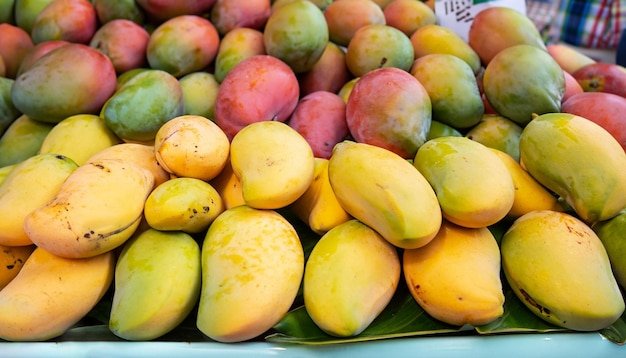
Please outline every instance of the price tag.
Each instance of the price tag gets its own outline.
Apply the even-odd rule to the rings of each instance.
[[[468,32],[475,15],[487,8],[497,6],[503,6],[512,8],[525,14],[526,12],[526,4],[525,0],[435,0],[435,11],[439,25],[450,28],[466,41],[468,40]]]

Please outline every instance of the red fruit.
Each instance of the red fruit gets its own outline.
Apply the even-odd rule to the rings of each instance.
[[[615,64],[602,62],[596,62],[584,66],[580,68],[572,73],[573,77],[577,80],[585,92],[601,92],[612,93],[626,98],[626,72],[619,66]]]
[[[335,144],[347,138],[349,133],[346,121],[346,105],[343,99],[338,95],[334,93],[326,91],[316,91],[307,95],[300,100],[289,120],[288,125],[294,129],[304,137],[311,147],[315,157],[329,159]]]
[[[576,79],[569,72],[563,71],[564,76],[565,80],[565,91],[563,97],[561,101],[562,103],[570,97],[574,95],[574,94],[583,93],[584,91],[583,89]]]
[[[596,123],[608,131],[619,143],[626,151],[626,98],[611,93],[599,92],[584,92],[572,96],[563,103],[561,108],[561,112],[577,115],[592,121]]]
[[[215,106],[215,121],[231,140],[239,130],[247,125],[258,121],[273,120],[285,122],[293,112],[299,100],[299,83],[293,71],[287,64],[272,56],[266,55],[255,55],[241,61],[230,70],[221,83],[218,90]]]

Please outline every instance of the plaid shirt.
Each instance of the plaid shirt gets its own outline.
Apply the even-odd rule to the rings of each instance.
[[[622,0],[561,0],[557,10],[554,25],[550,29],[548,36],[550,41],[559,41],[582,47],[602,49],[616,49],[623,31],[626,27],[626,2]]]

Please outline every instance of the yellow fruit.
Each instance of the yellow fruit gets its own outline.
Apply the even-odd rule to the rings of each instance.
[[[466,228],[444,221],[438,234],[430,243],[423,247],[404,251],[403,258],[404,275],[410,292],[421,307],[434,318],[453,325],[481,325],[491,322],[503,314],[504,297],[500,275],[500,251],[495,238],[487,228]]]
[[[2,290],[12,279],[16,277],[27,259],[36,247],[37,246],[31,244],[26,246],[10,246],[0,245],[0,290]]]
[[[232,166],[229,158],[224,168],[218,175],[209,182],[219,193],[223,201],[225,209],[229,209],[239,205],[245,204],[242,191],[242,185],[240,179],[235,174],[232,169]]]

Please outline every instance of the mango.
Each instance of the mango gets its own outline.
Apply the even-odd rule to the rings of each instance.
[[[596,62],[582,66],[571,74],[582,87],[585,92],[599,92],[616,94],[622,97],[626,97],[626,71],[624,71],[622,67],[614,63]]]
[[[149,340],[157,338],[169,332],[179,325],[191,312],[198,300],[201,282],[200,246],[189,234],[177,231],[163,232],[152,229],[147,229],[131,238],[124,246],[117,261],[115,269],[115,287],[110,314],[109,329],[117,336],[127,340]]]
[[[297,0],[288,3],[272,11],[265,25],[263,32],[264,43],[267,54],[275,57],[283,61],[296,73],[307,72],[319,60],[329,40],[328,28],[322,11],[314,4],[306,0]]]
[[[478,74],[482,67],[480,58],[474,49],[459,35],[453,30],[437,24],[427,24],[415,30],[410,36],[410,40],[414,50],[414,55],[416,59],[429,54],[448,54],[456,56],[466,62],[475,74]]]
[[[386,24],[399,29],[410,37],[415,31],[421,27],[437,23],[437,18],[433,9],[424,2],[423,1],[403,0],[393,0],[383,9]]]
[[[214,75],[217,82],[221,83],[228,72],[237,64],[243,60],[254,55],[261,55],[266,54],[265,46],[262,32],[258,30],[244,27],[240,27],[232,30],[227,33],[221,38],[218,50],[215,59],[215,66]]]
[[[171,179],[157,186],[146,199],[144,210],[145,219],[152,228],[162,231],[180,231],[192,234],[204,231],[225,208],[219,193],[208,183],[200,179],[185,177]]]
[[[356,77],[360,77],[375,69],[392,67],[400,69],[405,71],[409,71],[414,60],[414,51],[410,40],[408,36],[398,29],[385,24],[370,24],[359,28],[355,33],[347,47],[346,52],[346,63],[350,72]]]
[[[559,65],[546,51],[530,45],[521,44],[509,47],[498,53],[489,63],[486,67],[483,76],[483,88],[486,98],[493,109],[499,114],[523,126],[532,120],[533,114],[542,115],[540,114],[559,112],[565,89],[565,80],[563,72]]]
[[[518,11],[510,7],[502,6],[493,6],[485,9],[476,14],[469,29],[468,36],[468,43],[479,56],[484,66],[487,66],[496,55],[503,50],[509,47],[522,44],[534,47],[540,50],[546,51],[546,46],[542,37],[532,20],[524,13]]]
[[[520,137],[520,158],[528,172],[540,183],[564,199],[584,222],[588,224],[609,219],[618,214],[626,205],[626,153],[616,139],[607,131],[596,123],[579,116],[563,113],[550,113],[536,117],[524,129]]]
[[[52,123],[40,122],[32,119],[26,115],[21,115],[13,121],[5,131],[0,138],[0,167],[19,163],[37,154],[38,153],[45,138],[54,126]]]
[[[21,28],[29,34],[31,31],[36,18],[39,14],[47,5],[54,0],[15,0],[15,24]]]
[[[14,8],[15,0],[4,0],[0,1],[0,23],[14,23],[15,18],[14,13]]]
[[[121,140],[107,127],[103,118],[93,114],[78,114],[62,120],[53,127],[44,139],[38,153],[53,153],[63,155],[70,158],[79,165],[83,164],[92,156],[102,150],[121,142]]]
[[[198,71],[183,76],[179,80],[183,94],[183,102],[184,108],[183,113],[186,115],[196,115],[205,117],[214,121],[215,116],[214,112],[216,99],[219,88],[219,83],[214,74],[202,71]]]
[[[218,0],[211,9],[210,18],[211,23],[215,26],[220,35],[224,36],[234,29],[243,28],[258,30],[262,29],[271,13],[271,0],[230,0],[228,1]]]
[[[29,33],[20,27],[7,23],[0,23],[0,56],[3,60],[5,68],[5,76],[8,78],[15,79],[19,67],[23,58],[33,49],[34,45]]]
[[[50,40],[35,45],[23,58],[19,66],[16,76],[17,77],[29,69],[33,64],[37,60],[41,57],[54,49],[64,45],[69,44],[69,42],[64,40]]]
[[[459,326],[466,325],[480,325],[488,323],[500,317],[504,312],[504,296],[500,274],[501,262],[498,244],[493,235],[486,227],[476,228],[465,228],[444,220],[439,231],[433,240],[423,247],[405,250],[402,259],[405,280],[411,294],[420,306],[431,316],[446,323]]]
[[[429,132],[427,136],[427,140],[439,137],[446,136],[461,136],[463,135],[460,131],[449,125],[432,119]]]
[[[193,15],[181,15],[168,20],[160,24],[150,35],[148,40],[145,54],[150,68],[165,71],[178,78],[184,75],[203,69],[213,62],[218,50],[219,42],[219,35],[214,25],[208,20],[202,17]]]
[[[96,31],[98,26],[97,14],[90,0],[54,0],[42,9],[33,22],[30,33],[34,43],[37,44],[47,41],[54,40],[64,40],[73,43],[88,44]]]
[[[4,77],[0,77],[0,137],[11,123],[19,117],[21,113],[16,109],[11,100],[11,88],[15,80]]]
[[[409,71],[425,88],[430,98],[432,106],[432,119],[452,126],[457,129],[463,129],[471,127],[480,122],[485,110],[478,84],[472,68],[464,61],[454,55],[446,54],[429,54],[416,59]]]
[[[367,328],[388,304],[397,289],[400,280],[401,264],[396,248],[373,229],[357,220],[352,219],[336,226],[321,237],[314,247],[306,263],[303,285],[304,305],[310,317],[320,329],[333,336],[344,337],[357,335]]]
[[[124,19],[132,21],[139,25],[143,25],[145,21],[146,15],[135,0],[118,0],[113,2],[106,0],[93,0],[93,4],[100,24],[105,24],[110,21],[117,19]]]
[[[147,142],[153,142],[159,128],[166,122],[175,117],[182,115],[184,110],[183,92],[179,81],[172,75],[162,70],[148,69],[134,76],[118,89],[103,106],[101,115],[114,133],[124,141]]]
[[[615,278],[622,288],[626,288],[626,258],[625,254],[626,246],[626,240],[624,240],[624,234],[626,231],[626,210],[622,211],[616,216],[608,220],[596,223],[592,227],[593,231],[597,234],[607,252]]]
[[[75,114],[97,114],[115,90],[116,84],[116,75],[113,65],[108,57],[95,49],[83,44],[72,43],[56,48],[39,59],[16,79],[11,92],[12,101],[18,110],[36,120],[57,123],[61,120]]]
[[[385,24],[386,20],[382,8],[372,1],[368,0],[343,0],[341,1],[334,1],[329,4],[324,11],[324,15],[328,28],[330,41],[340,46],[347,46],[358,29],[366,25],[375,24]]]
[[[135,0],[141,10],[145,11],[149,18],[158,22],[162,22],[180,15],[200,15],[210,9],[215,4],[216,0],[179,0],[175,1],[165,0]]]
[[[244,204],[227,210],[217,217],[209,228],[203,241],[201,254],[202,272],[202,284],[196,322],[198,329],[210,338],[222,342],[238,342],[252,339],[262,334],[279,322],[292,306],[301,284],[304,272],[304,252],[298,234],[290,223],[276,211],[250,208]]]
[[[519,139],[523,129],[521,126],[507,118],[496,114],[484,114],[481,119],[480,122],[466,132],[465,136],[490,148],[497,149],[508,154],[514,159],[519,162]]]
[[[146,53],[147,46],[150,36],[146,29],[131,20],[123,19],[114,19],[100,26],[90,39],[89,46],[96,48],[108,56],[111,60],[117,74],[121,74],[131,69],[145,67],[147,66]]]
[[[608,255],[600,239],[589,226],[575,217],[566,213],[545,210],[529,212],[517,219],[505,233],[501,242],[502,265],[505,276],[513,291],[529,310],[542,319],[557,326],[579,331],[596,331],[607,327],[616,321],[624,311],[624,300],[612,271]]]
[[[338,93],[344,84],[353,78],[347,67],[345,60],[345,50],[338,45],[329,41],[321,57],[313,66],[309,71],[299,75],[298,80],[299,80],[301,97],[316,91],[325,91]]]
[[[515,189],[512,177],[504,164],[488,147],[464,137],[449,136],[432,139],[419,148],[412,163],[434,188],[442,211],[443,217],[449,221],[458,225],[470,228],[478,228],[488,226],[496,223],[505,217],[513,205]]]

